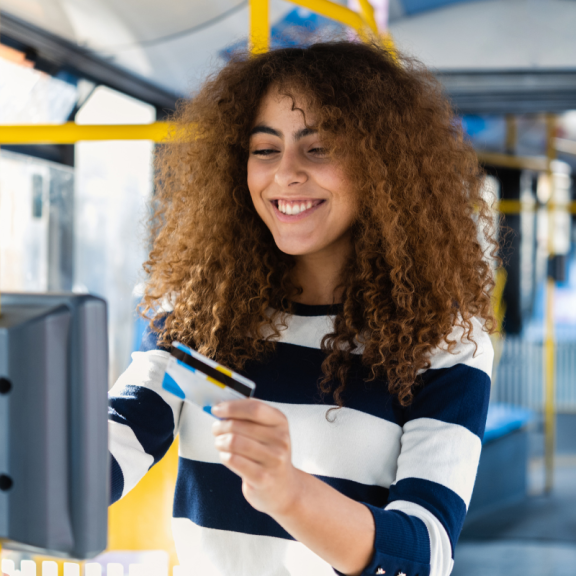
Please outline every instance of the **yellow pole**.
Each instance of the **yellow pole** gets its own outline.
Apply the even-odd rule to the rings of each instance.
[[[253,54],[265,53],[269,48],[269,38],[270,34],[269,25],[269,5],[268,0],[250,0],[249,10],[250,12],[249,21],[250,31],[249,29],[250,45],[250,49]]]
[[[361,37],[366,37],[366,30],[367,24],[362,16],[356,12],[344,6],[328,0],[292,0],[292,3],[298,5],[321,15],[339,22],[358,31]]]
[[[545,397],[544,411],[545,433],[545,492],[549,493],[553,487],[554,461],[556,424],[555,419],[555,345],[554,322],[554,301],[555,281],[549,271],[547,280],[545,320],[544,365]],[[547,117],[547,138],[548,176],[551,193],[550,200],[554,201],[554,179],[552,169],[552,161],[555,156],[554,142],[556,122],[556,118],[550,113]],[[548,247],[549,259],[553,257],[554,251],[553,233],[554,229],[554,212],[552,206],[548,206]]]
[[[378,37],[379,33],[376,21],[374,15],[374,11],[373,7],[368,0],[359,0],[361,14],[364,21],[376,37]]]

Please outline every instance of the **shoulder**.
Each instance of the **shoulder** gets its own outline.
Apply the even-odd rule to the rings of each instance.
[[[413,421],[424,418],[457,425],[466,428],[471,432],[482,438],[484,430],[491,386],[491,375],[494,352],[489,335],[484,328],[484,323],[476,318],[472,318],[472,331],[468,338],[465,328],[459,325],[455,326],[447,339],[456,343],[450,352],[445,342],[432,351],[429,358],[431,367],[422,373],[422,383],[415,391],[413,403],[405,409],[406,421]]]
[[[450,351],[449,344],[444,341],[430,352],[429,358],[430,364],[429,370],[438,370],[451,368],[458,365],[465,366],[481,371],[490,377],[494,356],[494,352],[490,337],[484,326],[484,320],[475,317],[471,318],[472,332],[468,334],[467,329],[459,323],[453,327],[448,337],[449,342],[456,342]]]

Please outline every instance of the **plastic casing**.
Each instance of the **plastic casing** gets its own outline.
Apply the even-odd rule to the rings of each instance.
[[[102,299],[87,295],[59,294],[19,294],[3,293],[0,321],[0,378],[4,378],[4,393],[0,393],[0,475],[4,475],[4,482],[0,482],[0,537],[7,548],[81,559],[93,557],[105,549],[107,542],[107,508],[109,501],[109,465],[107,423],[108,358],[106,302]]]

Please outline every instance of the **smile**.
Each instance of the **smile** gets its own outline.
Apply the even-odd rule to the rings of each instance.
[[[310,200],[297,200],[289,201],[280,199],[271,201],[271,202],[275,209],[275,212],[281,221],[290,221],[299,220],[304,217],[313,212],[326,201],[322,199]]]

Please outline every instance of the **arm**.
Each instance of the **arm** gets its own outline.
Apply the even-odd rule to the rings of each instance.
[[[111,456],[111,504],[126,495],[139,481],[153,465],[161,459],[170,447],[178,430],[182,400],[162,389],[162,382],[169,357],[169,353],[148,344],[152,336],[147,330],[141,351],[133,353],[132,362],[109,392],[109,448]]]
[[[396,558],[394,554],[400,542],[400,553],[407,549],[402,538],[427,536],[424,524],[419,520],[406,520],[406,515],[395,511],[384,513],[385,519],[379,518],[369,506],[349,498],[315,477],[295,468],[292,464],[287,419],[281,411],[258,400],[250,399],[223,403],[211,411],[223,420],[214,423],[213,428],[222,463],[243,478],[242,490],[246,499],[254,508],[271,516],[294,537],[342,573],[352,576],[375,574],[384,563],[394,576],[402,570],[415,574],[414,567],[423,576],[428,574],[428,557],[422,562]],[[377,542],[383,536],[377,532],[379,526],[385,533],[383,542]]]
[[[370,562],[374,554],[374,545],[375,527],[373,517],[369,509],[364,505],[351,499],[312,475],[297,470],[298,495],[292,505],[284,510],[276,512],[272,517],[287,530],[296,540],[300,541],[339,571],[350,576],[359,576]]]
[[[410,408],[406,409],[397,474],[386,507],[380,508],[351,500],[316,478],[291,466],[288,426],[284,415],[272,407],[255,400],[225,403],[212,412],[227,420],[215,423],[214,430],[223,463],[243,478],[243,494],[253,507],[270,515],[293,536],[341,572],[352,575],[382,573],[395,574],[446,576],[452,569],[453,548],[457,540],[471,495],[479,459],[489,394],[492,352],[488,337],[478,336],[483,343],[477,357],[473,357],[474,345],[463,346],[455,356],[436,355],[425,378],[425,385],[418,393]]]

